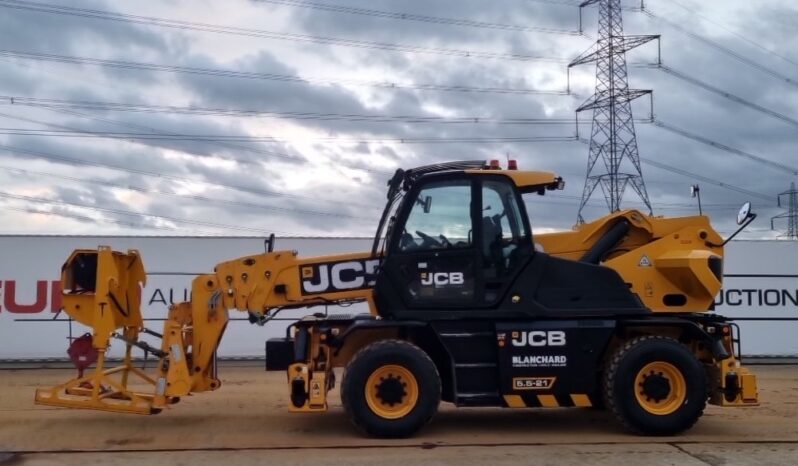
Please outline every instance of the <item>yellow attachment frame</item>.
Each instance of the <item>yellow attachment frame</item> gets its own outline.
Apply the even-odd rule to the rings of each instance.
[[[63,308],[74,320],[92,328],[92,346],[97,352],[97,363],[89,375],[77,377],[57,386],[36,390],[35,400],[37,404],[143,414],[154,414],[192,391],[214,390],[220,386],[215,369],[215,349],[228,321],[227,311],[216,306],[219,302],[215,276],[202,275],[194,280],[194,302],[172,306],[163,327],[163,334],[144,329],[140,305],[141,286],[147,282],[139,252],[132,250],[122,254],[102,245],[96,250],[76,250],[62,268]],[[160,356],[155,376],[151,377],[133,365],[132,350],[134,346]],[[125,355],[121,365],[107,368],[106,353],[113,337],[125,343]],[[162,338],[160,349],[138,339],[143,332]],[[212,341],[213,345],[194,344],[194,336],[198,333]],[[132,389],[134,384],[146,388],[140,391]]]
[[[138,329],[143,326],[140,304],[140,287],[146,285],[146,275],[138,250],[129,250],[127,254],[112,251],[109,247],[101,246],[96,250],[77,250],[72,253],[62,269],[63,309],[73,319],[93,329],[93,345],[99,350],[107,348],[111,335],[116,329],[125,328]]]

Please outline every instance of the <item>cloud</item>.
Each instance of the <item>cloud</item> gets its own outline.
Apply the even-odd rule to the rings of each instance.
[[[0,111],[23,120],[0,117],[5,128],[52,129],[57,126],[99,131],[275,137],[275,142],[212,142],[192,140],[133,140],[0,135],[0,144],[96,163],[88,165],[2,152],[3,165],[86,179],[85,183],[44,176],[17,176],[0,169],[0,181],[7,192],[30,193],[77,204],[230,226],[303,234],[372,235],[385,197],[385,182],[396,168],[460,159],[518,158],[523,168],[557,171],[568,179],[566,191],[526,200],[535,229],[569,228],[574,222],[584,180],[588,146],[577,142],[523,143],[512,142],[407,144],[392,140],[414,138],[501,138],[574,135],[574,125],[526,125],[377,122],[354,118],[247,118],[75,109],[67,112],[5,104]],[[327,114],[450,117],[572,119],[574,109],[593,92],[595,67],[587,64],[570,70],[573,95],[513,94],[394,89],[357,85],[356,81],[564,90],[566,63],[479,58],[274,40],[23,11],[4,8],[0,20],[3,49],[306,77],[313,83],[300,83],[0,59],[6,94],[27,97]],[[797,66],[740,38],[738,32],[792,60],[798,41],[791,31],[798,14],[793,2],[766,0],[754,6],[742,0],[726,1],[722,7],[693,0],[679,0],[702,15],[692,15],[675,3],[648,2],[655,19],[633,11],[624,11],[626,34],[661,34],[665,65],[763,107],[798,119],[796,86],[778,77],[795,77]],[[87,0],[64,5],[288,33],[438,48],[571,59],[592,45],[584,36],[390,19],[257,2],[149,2],[132,4]],[[654,111],[658,119],[711,140],[790,166],[796,164],[796,127],[657,70],[629,66],[631,87],[654,89]],[[641,157],[774,198],[772,202],[753,199],[763,218],[780,213],[774,199],[796,176],[641,122],[636,125]],[[442,1],[425,3],[423,11],[406,2],[350,0],[342,6],[571,31],[577,28],[577,8],[530,1]],[[237,230],[61,205],[51,211],[97,218],[97,223],[55,216],[34,222],[23,211],[0,211],[0,218],[21,233],[151,233],[155,227],[175,228],[175,232],[247,233]],[[656,214],[690,215],[697,210],[686,188],[697,180],[643,163],[643,172]],[[734,206],[749,196],[702,181],[702,201],[721,231],[733,230]],[[774,77],[670,26],[668,21],[728,48],[778,74]],[[629,64],[653,61],[658,47],[652,43],[628,53]],[[595,218],[607,212],[598,191],[586,208],[586,217]],[[585,32],[595,37],[596,10],[584,11]],[[632,106],[638,118],[646,118],[650,108],[643,98]],[[769,236],[763,221],[747,237]],[[24,201],[0,200],[0,206],[29,207]],[[625,206],[643,206],[630,190]],[[589,135],[590,125],[581,125],[580,135]]]

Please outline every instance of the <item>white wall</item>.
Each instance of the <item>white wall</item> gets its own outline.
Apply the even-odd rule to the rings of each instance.
[[[54,318],[52,283],[58,280],[61,264],[74,248],[94,248],[101,243],[120,250],[135,248],[141,251],[150,281],[142,294],[145,320],[165,317],[169,303],[186,299],[193,275],[212,271],[213,265],[222,261],[263,251],[263,238],[228,238],[0,236],[0,359],[57,358],[65,357],[69,327],[63,314],[55,321],[41,321]],[[733,317],[798,317],[798,243],[782,241],[733,241],[726,247],[725,288],[718,299],[717,313]],[[747,322],[739,322],[743,332],[743,353],[750,355],[798,355],[798,322]],[[273,322],[264,327],[253,326],[245,320],[231,321],[219,351],[219,356],[261,356],[265,339],[284,334],[285,322]],[[371,247],[371,239],[343,239],[277,238],[277,249],[296,249],[304,256],[366,251]],[[162,324],[158,321],[150,321],[145,325],[159,332]],[[309,311],[297,310],[284,313],[283,317],[299,316]],[[365,306],[346,308],[344,312],[366,312]],[[76,336],[88,330],[78,324],[72,324]],[[231,311],[232,319],[245,319],[247,314]],[[116,355],[122,345],[117,343],[113,350]]]
[[[778,318],[797,319],[793,321],[778,321],[762,322],[738,321],[742,331],[742,353],[748,355],[798,355],[798,266],[798,242],[770,240],[766,241],[731,241],[726,248],[724,274],[724,288],[716,300],[716,312],[730,317],[743,318]]]

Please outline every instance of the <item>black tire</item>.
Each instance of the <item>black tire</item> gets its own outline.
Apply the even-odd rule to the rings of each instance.
[[[425,352],[411,343],[400,340],[383,340],[371,344],[358,351],[346,367],[341,386],[341,396],[343,407],[351,421],[360,431],[369,436],[387,438],[398,438],[411,436],[428,423],[437,410],[440,402],[441,390],[441,382],[436,366]],[[380,415],[369,406],[367,380],[377,371],[388,366],[398,366],[409,372],[416,381],[417,397],[415,402],[407,406],[408,412],[400,417],[389,419]],[[407,396],[409,391],[406,387],[403,395]],[[372,404],[375,399],[371,397]]]
[[[603,387],[604,401],[607,407],[625,427],[636,433],[644,435],[673,435],[685,431],[694,425],[703,413],[707,399],[707,375],[701,363],[690,350],[674,339],[662,336],[641,336],[626,342],[612,355],[604,374]],[[681,375],[683,383],[682,390],[671,392],[678,383],[668,380],[665,385],[667,394],[662,395],[662,372],[649,372],[654,378],[652,384],[648,384],[649,375],[641,371],[652,363],[669,366]],[[664,396],[665,404],[672,392],[675,399],[670,406],[673,411],[653,413],[652,408],[660,400],[659,396]],[[648,395],[658,389],[657,395],[648,399]],[[683,392],[685,397],[675,396],[679,391]],[[638,383],[642,379],[644,384]]]

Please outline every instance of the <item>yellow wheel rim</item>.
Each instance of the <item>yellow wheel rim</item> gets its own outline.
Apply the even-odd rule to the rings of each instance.
[[[399,365],[385,365],[376,369],[368,378],[365,389],[365,395],[368,406],[376,415],[386,419],[397,419],[405,416],[410,413],[417,403],[419,394],[418,382],[412,373],[404,367]]]
[[[686,399],[686,381],[680,370],[670,363],[659,361],[646,364],[638,373],[634,383],[635,395],[639,405],[649,413],[657,415],[666,415],[671,414],[679,409]]]

